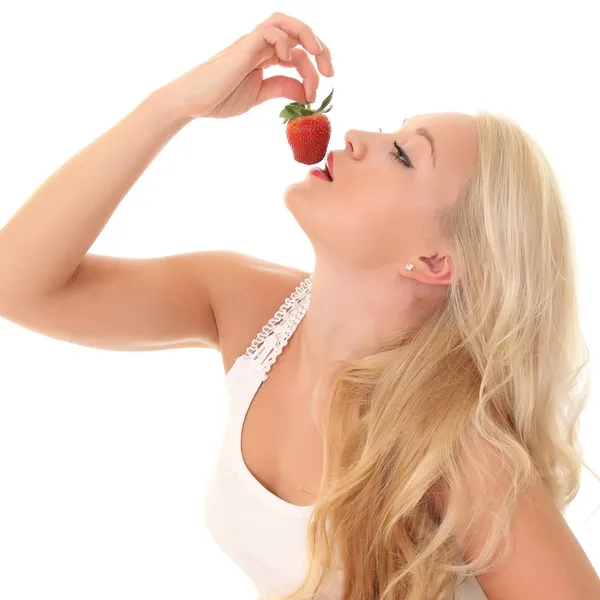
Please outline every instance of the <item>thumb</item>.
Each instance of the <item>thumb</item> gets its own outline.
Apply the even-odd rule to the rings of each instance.
[[[281,75],[275,75],[263,80],[256,103],[258,105],[271,99],[284,98],[304,104],[308,102],[306,96],[305,90],[301,82],[294,78]]]

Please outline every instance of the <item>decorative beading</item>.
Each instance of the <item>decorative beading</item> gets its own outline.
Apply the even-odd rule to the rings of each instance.
[[[262,381],[266,380],[271,367],[286,345],[292,333],[308,309],[312,278],[312,274],[298,285],[275,314],[262,329],[242,356],[256,363],[258,371],[262,373]]]

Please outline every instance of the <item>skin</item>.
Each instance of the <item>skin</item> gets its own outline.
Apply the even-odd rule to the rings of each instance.
[[[409,119],[395,133],[349,130],[345,136],[346,148],[334,152],[333,182],[327,182],[307,173],[306,179],[286,187],[284,199],[286,205],[310,240],[315,252],[311,300],[308,310],[291,339],[296,346],[289,352],[304,391],[312,390],[317,380],[326,373],[325,365],[331,360],[359,358],[368,354],[400,328],[419,324],[444,296],[452,274],[452,259],[446,241],[430,224],[436,210],[447,207],[455,202],[461,187],[474,167],[477,155],[476,123],[474,117],[461,113],[438,113],[415,116]],[[437,162],[434,168],[429,142],[413,130],[424,125],[433,135]],[[409,168],[388,154],[396,151],[394,140],[403,148],[414,168]],[[410,262],[415,266],[411,272],[403,268]]]

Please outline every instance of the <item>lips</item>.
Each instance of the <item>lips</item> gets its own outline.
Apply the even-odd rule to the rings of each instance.
[[[316,166],[310,169],[310,173],[316,175],[320,178],[330,182],[334,181],[333,180],[333,154],[331,151],[326,158],[325,163],[323,168]]]

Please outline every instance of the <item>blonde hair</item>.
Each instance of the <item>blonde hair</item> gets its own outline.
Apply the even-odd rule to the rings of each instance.
[[[374,354],[355,361],[339,361],[324,422],[324,465],[320,491],[307,528],[308,566],[304,580],[292,594],[277,597],[283,600],[311,599],[341,570],[343,574],[343,600],[420,600],[424,598],[453,599],[459,577],[481,574],[492,566],[498,551],[505,547],[516,496],[538,473],[561,513],[579,491],[581,465],[586,465],[578,440],[579,418],[589,397],[588,352],[579,324],[573,239],[565,203],[556,175],[538,144],[510,118],[481,111],[476,114],[479,147],[477,164],[452,210],[436,215],[435,224],[451,243],[454,274],[445,298],[418,329],[401,331]],[[501,459],[509,481],[482,551],[469,562],[461,556],[454,534],[457,527],[457,508],[451,504],[445,514],[436,516],[429,503],[433,488],[456,489],[463,485],[465,464],[485,482],[490,473],[489,465],[474,448],[473,441],[483,439]],[[479,527],[486,509],[473,499],[467,522],[460,525],[468,531]]]

